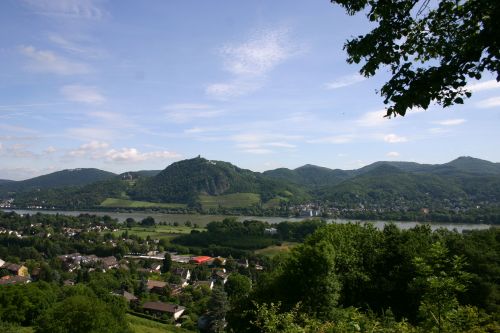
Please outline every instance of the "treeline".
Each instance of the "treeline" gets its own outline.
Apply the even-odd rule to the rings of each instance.
[[[203,250],[212,250],[217,249],[225,255],[230,254],[235,257],[248,255],[250,251],[264,248],[273,245],[279,244],[283,241],[291,241],[300,242],[304,240],[307,235],[311,234],[318,228],[325,225],[326,222],[319,220],[308,220],[301,222],[282,222],[278,224],[270,224],[266,222],[250,220],[249,221],[239,222],[231,218],[227,218],[222,221],[218,221],[210,222],[207,226],[207,231],[201,232],[197,230],[192,230],[190,234],[180,236],[171,241],[175,244],[191,247],[197,247]]]
[[[341,212],[336,216],[347,219],[397,221],[437,222],[446,223],[482,224],[500,224],[500,207],[496,206],[490,206],[486,207],[472,208],[467,210],[457,211],[439,209],[426,212],[419,210],[389,211],[375,211],[371,210],[357,211],[357,210]]]
[[[429,226],[421,226],[408,230],[401,230],[389,223],[383,230],[378,230],[370,225],[346,224],[322,226],[307,238],[304,243],[296,247],[287,255],[276,257],[271,270],[263,275],[249,296],[234,304],[228,317],[230,329],[235,332],[498,332],[500,315],[500,230],[495,228],[461,234],[442,229],[432,232]]]

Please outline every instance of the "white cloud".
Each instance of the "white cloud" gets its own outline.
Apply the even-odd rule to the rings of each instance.
[[[89,58],[102,58],[107,54],[104,50],[92,47],[86,45],[82,45],[81,39],[76,42],[60,35],[51,32],[48,36],[48,40],[61,49],[68,53]],[[82,37],[78,38],[86,40],[83,43],[88,43],[88,38]]]
[[[406,142],[408,141],[406,137],[399,136],[395,134],[387,134],[389,135],[385,135],[383,139],[384,139],[385,142],[392,143],[399,143]]]
[[[100,104],[106,101],[106,98],[98,91],[96,87],[89,86],[75,85],[66,85],[61,88],[60,91],[66,99],[70,101],[83,103],[88,104]]]
[[[215,109],[210,105],[204,104],[172,104],[174,105],[169,105],[163,108],[168,112],[166,114],[168,119],[174,122],[178,123],[182,123],[189,122],[196,119],[201,119],[218,117],[225,113],[223,110]]]
[[[149,160],[154,159],[176,159],[182,156],[177,153],[166,151],[158,151],[148,152],[142,153],[135,148],[122,148],[118,150],[112,149],[106,152],[105,157],[107,159],[110,161],[119,162],[137,162]]]
[[[100,153],[101,152],[105,149],[109,147],[109,144],[105,142],[94,140],[87,143],[83,144],[78,148],[70,151],[68,155],[72,157],[85,157],[90,155],[91,157],[95,158],[99,157]]]
[[[23,2],[37,13],[41,15],[68,18],[101,19],[104,14],[103,10],[96,5],[96,1],[90,0],[23,0]]]
[[[336,136],[330,136],[317,139],[309,140],[306,142],[311,143],[316,143],[335,144],[341,144],[348,143],[353,141],[355,137],[354,135],[338,135]]]
[[[52,146],[48,146],[43,152],[46,154],[52,154],[56,152],[57,150],[56,148]]]
[[[325,84],[325,88],[331,90],[349,86],[360,82],[364,81],[366,78],[359,74],[351,74],[353,75],[348,75],[340,77],[330,82]]]
[[[394,158],[398,157],[401,155],[397,152],[393,151],[392,152],[388,152],[386,155],[387,157]]]
[[[292,50],[288,41],[288,31],[285,29],[271,30],[257,32],[254,37],[248,41],[238,45],[226,45],[221,49],[221,53],[225,60],[225,69],[234,75],[251,76],[260,76],[266,74],[276,66],[291,56]]]
[[[30,61],[26,68],[31,71],[38,72],[51,73],[61,75],[87,74],[91,71],[90,67],[86,64],[72,61],[54,53],[55,52],[44,50],[38,50],[32,46],[22,46],[20,49],[21,53],[30,59]]]
[[[446,119],[448,120],[437,121],[433,123],[443,126],[455,126],[460,125],[466,122],[466,120],[464,119]]]
[[[239,44],[226,45],[220,49],[220,53],[224,60],[224,69],[234,77],[227,82],[219,82],[208,85],[206,89],[206,93],[209,97],[223,100],[247,94],[259,89],[264,85],[264,81],[268,73],[280,64],[292,56],[300,52],[300,48],[291,44],[289,37],[289,33],[287,29],[277,29],[273,30],[262,30],[255,33],[254,36],[247,41]]]
[[[386,112],[385,110],[380,110],[378,111],[368,112],[366,113],[356,121],[357,125],[365,127],[376,127],[380,126],[387,125],[390,123],[390,118],[386,117],[385,118]]]
[[[486,81],[473,84],[470,84],[465,87],[468,90],[474,92],[489,90],[494,89],[500,89],[500,83],[495,80],[490,80]]]
[[[477,103],[476,104],[477,107],[482,108],[491,108],[500,106],[500,97],[493,97],[491,98],[485,99]]]

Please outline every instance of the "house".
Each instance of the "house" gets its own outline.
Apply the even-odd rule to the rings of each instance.
[[[217,270],[213,275],[212,278],[217,281],[223,283],[221,284],[225,284],[227,281],[229,274],[221,270]]]
[[[172,273],[180,277],[185,280],[190,280],[191,276],[191,273],[189,269],[183,268],[176,268]]]
[[[161,316],[165,314],[170,315],[175,321],[182,315],[185,310],[185,308],[181,306],[176,304],[166,303],[155,301],[157,302],[147,302],[143,304],[143,310],[148,313],[154,316]]]
[[[237,263],[238,267],[248,268],[249,266],[249,264],[248,259],[241,259],[237,260]]]
[[[212,280],[208,280],[210,281],[195,281],[193,284],[193,288],[207,287],[208,289],[212,290],[214,286],[214,281]]]
[[[0,285],[4,285],[21,284],[25,284],[30,282],[30,280],[28,277],[24,276],[12,276],[8,275],[1,278],[0,279]]]
[[[148,280],[147,283],[147,287],[148,291],[160,294],[163,294],[164,290],[164,289],[168,284],[167,282],[154,280]]]
[[[28,269],[26,266],[12,263],[4,262],[4,264],[0,267],[9,271],[9,273],[10,273],[17,276],[27,277],[29,276]]]
[[[138,301],[139,300],[135,295],[124,290],[120,292],[117,294],[121,296],[129,303],[133,303]]]
[[[113,256],[109,256],[107,257],[102,258],[98,259],[102,262],[103,268],[104,270],[108,270],[112,268],[117,268],[119,264],[118,263],[117,259]]]
[[[198,256],[196,257],[192,257],[190,261],[190,263],[196,264],[199,265],[205,263],[206,263],[213,260],[213,258],[208,256]]]
[[[277,232],[277,228],[276,228],[270,227],[272,228],[265,228],[264,230],[264,234],[271,235],[276,235],[278,231]]]
[[[0,269],[5,263],[6,262],[1,259],[0,260]]]

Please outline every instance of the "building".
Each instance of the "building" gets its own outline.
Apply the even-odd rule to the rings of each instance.
[[[211,290],[213,289],[214,285],[214,280],[211,280],[207,281],[195,281],[193,284],[193,288],[197,288],[206,287]]]
[[[206,263],[213,260],[213,258],[208,256],[199,256],[195,257],[192,257],[190,261],[190,263],[196,264],[198,265]]]
[[[177,304],[165,303],[157,301],[155,302],[148,302],[144,303],[143,308],[144,311],[154,316],[161,316],[166,314],[170,316],[176,321],[182,315],[185,310],[185,308]]]
[[[148,291],[155,293],[162,294],[164,293],[164,289],[168,284],[167,282],[154,280],[148,280],[147,283],[147,287]]]
[[[0,285],[4,285],[21,284],[25,284],[30,282],[30,280],[28,277],[24,276],[12,276],[8,275],[1,278],[0,279]]]
[[[3,269],[5,269],[9,271],[9,273],[17,276],[28,277],[29,275],[28,268],[25,266],[12,263],[4,262],[4,264],[0,267]]]

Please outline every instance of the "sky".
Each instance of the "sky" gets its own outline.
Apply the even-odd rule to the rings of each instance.
[[[371,31],[365,16],[350,16],[327,0],[272,0],[239,1],[149,0],[2,0],[0,7],[0,179],[20,180],[64,169],[93,167],[118,173],[131,170],[162,169],[176,161],[197,156],[230,162],[242,168],[261,171],[282,167],[295,168],[305,164],[313,164],[331,168],[354,169],[379,160],[413,161],[423,163],[444,163],[461,156],[471,156],[500,163],[500,85],[489,75],[469,84],[474,96],[463,105],[443,109],[439,106],[409,112],[405,117],[385,118],[383,99],[376,92],[389,77],[385,70],[367,80],[358,74],[360,66],[347,64],[343,45],[347,39]]]

